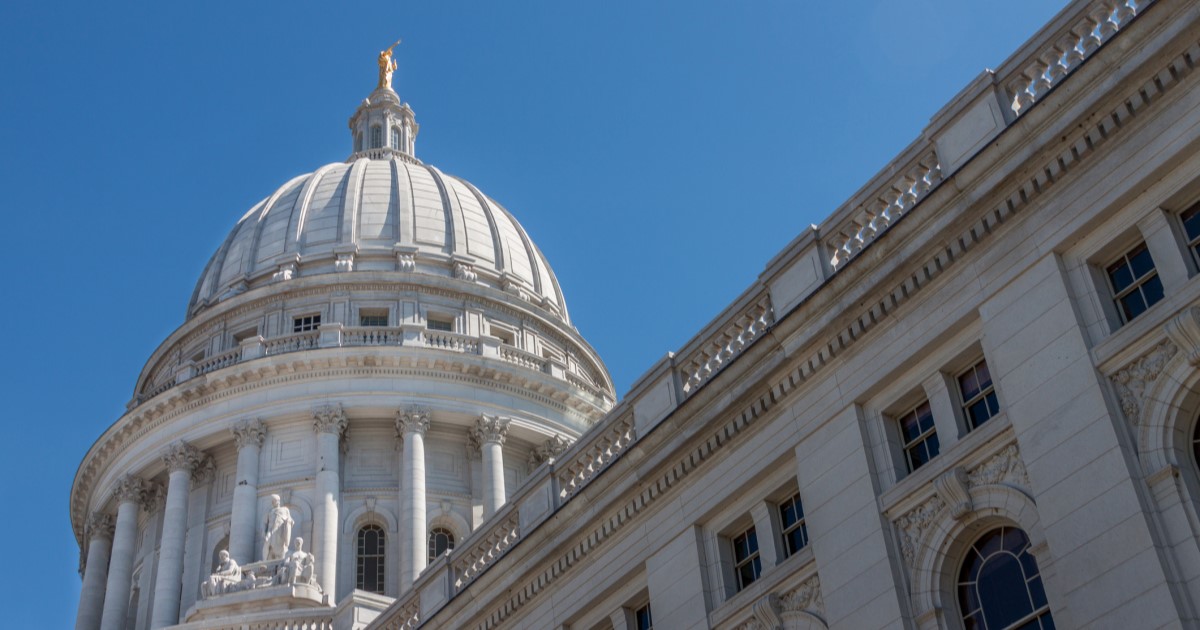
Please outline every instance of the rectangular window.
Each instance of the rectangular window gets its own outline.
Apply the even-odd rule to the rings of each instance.
[[[962,406],[969,430],[973,430],[1000,412],[998,402],[986,360],[982,360],[958,377],[961,398],[963,402]]]
[[[936,432],[929,402],[924,401],[898,420],[901,436],[904,443],[903,447],[909,472],[913,472],[929,461],[939,453],[939,441]]]
[[[386,327],[388,324],[388,311],[384,309],[362,309],[359,313],[359,325],[362,327]]]
[[[377,126],[373,126],[371,129],[371,148],[380,148],[383,146],[382,133],[381,127]]]
[[[636,630],[652,630],[653,626],[650,604],[648,602],[646,605],[636,610],[634,614],[635,618],[635,626]]]
[[[321,314],[297,317],[293,318],[293,333],[299,333],[317,330],[321,323]]]
[[[809,543],[803,508],[799,493],[797,493],[779,505],[779,509],[783,540],[785,557],[789,557],[803,549]]]
[[[1200,263],[1200,202],[1182,213],[1180,218],[1187,242],[1188,247],[1190,248],[1198,263]]]
[[[400,134],[399,129],[393,127],[391,130],[391,148],[398,150],[400,149]]]
[[[742,590],[757,580],[761,573],[761,564],[755,528],[753,526],[731,539],[733,549],[735,578],[738,592]]]
[[[427,329],[431,330],[440,331],[453,332],[454,326],[453,321],[440,319],[429,318],[427,321]]]
[[[1143,242],[1125,254],[1118,260],[1106,268],[1106,274],[1109,279],[1114,300],[1124,322],[1129,322],[1163,298],[1163,288],[1150,253]]]

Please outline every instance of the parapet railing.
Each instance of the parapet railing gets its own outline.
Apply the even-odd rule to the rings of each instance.
[[[577,373],[565,363],[504,344],[501,339],[485,335],[475,336],[446,331],[431,330],[417,324],[393,327],[350,327],[339,324],[325,324],[316,329],[270,338],[255,337],[242,341],[237,347],[198,361],[185,361],[164,378],[156,375],[150,382],[163,378],[161,382],[136,397],[134,404],[140,404],[190,379],[253,359],[320,348],[378,346],[401,346],[427,348],[493,358],[534,371],[548,374],[590,394],[598,399],[612,399],[589,378],[579,364],[574,365]]]

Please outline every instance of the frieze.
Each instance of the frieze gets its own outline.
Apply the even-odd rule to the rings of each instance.
[[[1018,446],[1014,443],[1009,445],[1001,451],[970,471],[967,476],[970,487],[1005,483],[1028,490],[1031,486],[1027,471],[1021,458]]]
[[[819,576],[815,574],[804,581],[798,586],[780,597],[780,609],[786,621],[788,613],[807,612],[824,618],[825,610]]]

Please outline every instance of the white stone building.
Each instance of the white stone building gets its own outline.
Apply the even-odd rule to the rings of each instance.
[[[1200,71],[1200,2],[1075,0],[997,69],[983,73],[934,116],[924,133],[825,221],[797,236],[743,294],[681,349],[650,368],[618,405],[603,363],[572,327],[551,268],[509,213],[474,187],[415,159],[416,119],[384,81],[350,120],[354,154],[285,184],[244,216],[215,254],[198,284],[185,322],[147,361],[127,413],[101,436],[81,464],[71,495],[71,516],[85,560],[77,628],[576,628],[1200,628]],[[264,549],[298,535],[312,552],[263,559]]]

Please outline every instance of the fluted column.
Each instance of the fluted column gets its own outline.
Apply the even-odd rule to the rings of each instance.
[[[75,630],[97,630],[100,626],[103,609],[106,581],[115,524],[112,515],[102,512],[93,512],[85,526],[86,558]]]
[[[169,472],[168,482],[150,628],[154,630],[179,623],[182,577],[186,537],[188,505],[193,475],[211,466],[211,459],[200,450],[182,441],[178,441],[169,445],[161,456]]]
[[[502,448],[507,436],[509,420],[501,417],[484,415],[477,420],[472,432],[473,439],[479,444],[483,465],[483,516],[485,520],[489,518],[503,506],[506,500],[503,457]]]
[[[341,439],[349,424],[340,404],[314,409],[314,430],[317,435],[316,503],[313,519],[314,552],[317,562],[317,581],[331,599],[336,600],[336,578],[340,491],[339,463]]]
[[[231,429],[238,451],[237,469],[231,509],[229,543],[228,551],[233,559],[242,565],[256,561],[254,552],[257,535],[257,507],[260,452],[266,433],[265,425],[258,419],[251,419],[238,422]]]
[[[398,413],[396,424],[397,435],[403,440],[403,455],[400,497],[402,532],[400,585],[401,593],[410,590],[416,578],[427,565],[427,541],[425,463],[423,438],[429,427],[430,417],[428,410],[411,408]]]
[[[105,589],[100,626],[101,630],[125,630],[137,538],[137,522],[140,509],[147,501],[153,486],[139,477],[127,475],[119,481],[113,495],[118,504]]]

